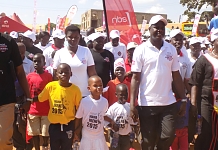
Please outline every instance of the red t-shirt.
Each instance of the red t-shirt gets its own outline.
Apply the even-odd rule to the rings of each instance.
[[[46,72],[42,73],[43,74],[38,74],[34,72],[27,75],[27,81],[29,85],[30,95],[32,98],[39,95],[44,88],[47,84],[48,83],[52,81],[52,75]],[[46,102],[33,102],[30,107],[29,114],[43,116],[47,116],[49,111],[49,101],[44,101]]]

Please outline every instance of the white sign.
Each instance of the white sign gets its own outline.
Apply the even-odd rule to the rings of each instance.
[[[192,31],[192,35],[196,35],[197,31],[198,24],[201,16],[200,14],[196,14],[195,17],[193,26]]]
[[[146,28],[147,20],[143,20],[141,27],[141,32],[140,30],[141,34],[144,34],[145,28]]]

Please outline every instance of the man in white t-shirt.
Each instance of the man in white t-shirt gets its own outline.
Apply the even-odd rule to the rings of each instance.
[[[125,44],[124,44],[119,41],[120,39],[120,34],[118,30],[112,30],[110,33],[110,39],[111,41],[105,44],[103,49],[109,50],[112,54],[113,53],[115,60],[119,58],[123,58],[125,61],[126,55],[126,48]]]
[[[63,31],[59,29],[58,29],[54,31],[52,35],[54,43],[55,44],[51,44],[51,46],[50,46],[43,51],[43,55],[45,56],[45,60],[46,64],[45,65],[46,67],[51,66],[53,65],[52,52],[60,49],[64,47],[64,41],[65,35]]]
[[[49,33],[45,31],[41,31],[39,34],[39,40],[40,42],[39,43],[35,45],[37,47],[43,51],[48,47],[52,45],[53,44],[49,43],[50,35]]]
[[[168,150],[172,143],[174,139],[175,135],[174,120],[176,115],[181,115],[182,117],[185,113],[186,105],[187,98],[186,100],[184,88],[181,76],[179,72],[180,68],[176,50],[174,46],[164,41],[165,31],[165,27],[167,23],[166,19],[159,15],[151,17],[149,24],[150,39],[146,42],[138,46],[135,50],[133,56],[133,60],[131,70],[133,72],[133,76],[131,82],[131,92],[130,96],[131,114],[134,120],[139,116],[141,132],[142,136],[142,142],[141,144],[142,150],[146,150],[149,149],[153,150],[155,145],[157,145],[157,149],[164,150]],[[176,110],[176,100],[173,94],[172,89],[172,80],[182,102],[180,110]],[[135,108],[135,101],[137,97],[138,93],[138,109]]]
[[[191,90],[190,85],[188,83],[189,79],[191,75],[192,70],[191,67],[191,63],[186,53],[185,55],[182,50],[183,45],[183,41],[184,35],[180,30],[181,29],[175,29],[173,30],[172,30],[170,34],[171,40],[171,44],[176,48],[179,62],[180,64],[180,68],[179,70],[186,89],[188,94],[190,94]]]

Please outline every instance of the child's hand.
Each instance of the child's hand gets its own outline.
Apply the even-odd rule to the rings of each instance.
[[[111,123],[111,127],[115,132],[119,131],[119,127],[114,121],[111,121],[110,125]]]
[[[73,143],[76,142],[80,142],[80,136],[77,135],[77,133],[74,133]]]

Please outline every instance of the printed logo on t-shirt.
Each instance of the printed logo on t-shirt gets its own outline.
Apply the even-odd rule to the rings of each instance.
[[[173,59],[173,55],[169,52],[168,51],[165,57],[166,58],[168,59],[166,60],[172,61]]]
[[[0,44],[0,52],[4,52],[8,50],[8,48],[6,44]]]
[[[98,129],[99,125],[100,123],[101,125],[101,121],[99,120],[104,120],[101,118],[103,118],[101,114],[99,113],[91,113],[90,112],[89,117],[87,124],[87,128],[91,129],[89,130],[94,130]]]
[[[182,68],[185,69],[189,68],[188,67],[188,66],[184,61],[182,64]]]
[[[64,114],[67,108],[66,107],[63,103],[63,100],[54,100],[54,104],[52,108],[51,107],[52,113],[52,114],[59,115],[60,115]]]
[[[119,56],[121,56],[121,52],[119,50],[118,55]]]
[[[116,121],[116,124],[120,127],[118,128],[123,128],[121,129],[125,128],[125,124],[128,124],[128,121],[123,117],[125,116],[121,115],[117,117],[115,123]]]
[[[107,62],[110,62],[109,58],[107,57],[106,56],[104,60]]]
[[[84,58],[83,57],[81,63],[86,64],[86,59]]]

